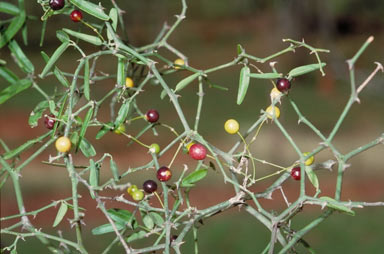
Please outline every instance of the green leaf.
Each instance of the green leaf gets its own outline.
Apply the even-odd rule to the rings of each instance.
[[[69,87],[69,83],[65,76],[64,75],[59,69],[56,65],[54,68],[54,72],[53,72],[55,76],[62,85],[66,87]],[[50,59],[48,55],[43,51],[41,51],[41,54],[45,62],[48,63],[49,59]]]
[[[114,232],[114,230],[111,224],[107,223],[109,224],[104,224],[95,228],[92,229],[92,234],[95,235],[99,235],[108,233],[113,232]],[[117,222],[115,222],[115,223],[117,230],[121,230],[126,226],[123,224],[121,224]]]
[[[343,205],[337,202],[336,200],[326,196],[322,196],[324,197],[320,197],[320,199],[326,201],[328,207],[345,213],[349,215],[354,216],[355,214],[355,212],[346,206]]]
[[[207,174],[207,169],[199,169],[186,176],[182,181],[181,186],[184,187],[193,187],[195,183],[203,179]]]
[[[0,12],[12,15],[18,15],[20,11],[18,7],[10,3],[5,2],[1,1],[3,2],[0,2]]]
[[[151,229],[153,229],[155,225],[154,221],[153,221],[152,217],[147,214],[147,216],[146,214],[143,218],[143,222],[146,228]]]
[[[63,42],[55,51],[51,57],[48,61],[41,74],[40,75],[41,78],[44,78],[46,75],[55,64],[57,60],[58,60],[68,47],[69,45],[69,41],[65,42]]]
[[[282,77],[282,74],[280,73],[252,73],[248,75],[250,76],[249,77],[253,78],[264,79],[274,79]]]
[[[24,11],[21,11],[17,17],[15,17],[5,31],[5,32],[0,34],[0,48],[4,47],[16,34],[22,27],[25,21],[26,17],[26,15]]]
[[[96,155],[96,151],[92,145],[84,138],[82,138],[80,144],[80,149],[84,155],[85,156],[89,158],[90,157],[92,157]]]
[[[111,157],[110,162],[110,166],[112,173],[113,176],[115,181],[121,180],[120,179],[118,169],[116,164],[114,160]]]
[[[92,108],[91,106],[87,113],[82,124],[82,125],[79,136],[80,141],[81,143],[81,141],[84,137],[87,129],[89,125],[89,122],[92,117],[94,110],[93,106]],[[76,152],[78,149],[78,145],[76,148]]]
[[[140,232],[136,232],[131,235],[129,237],[128,236],[126,240],[129,244],[129,242],[133,242],[133,241],[145,238],[146,234],[146,232],[144,231],[138,231]]]
[[[38,126],[38,121],[42,116],[43,112],[47,109],[49,105],[48,101],[41,101],[41,102],[37,104],[37,105],[31,113],[29,117],[28,123],[32,128]]]
[[[55,227],[61,222],[65,215],[68,209],[68,205],[64,202],[61,202],[61,204],[55,219],[52,227]]]
[[[124,86],[125,76],[126,78],[125,71],[125,62],[124,58],[120,57],[118,57],[117,74],[117,84],[120,86]]]
[[[322,63],[320,64],[311,64],[298,67],[295,68],[291,70],[288,74],[288,78],[293,77],[299,76],[313,71],[317,70],[326,66],[326,63]]]
[[[177,84],[175,89],[174,92],[177,92],[183,89],[198,77],[202,74],[199,73],[195,73],[187,77],[182,80]]]
[[[315,173],[312,169],[312,167],[308,166],[306,166],[305,169],[307,175],[309,179],[312,184],[316,189],[317,191],[319,188],[319,182],[317,177]]]
[[[239,105],[243,102],[245,95],[246,95],[250,80],[249,73],[250,75],[250,70],[248,66],[244,66],[241,70],[240,73],[239,86],[238,90],[237,103]]]
[[[104,124],[101,128],[96,135],[96,139],[99,139],[103,137],[104,135],[112,130],[113,130],[114,127],[112,122],[111,122]]]
[[[2,104],[9,99],[19,93],[29,88],[32,84],[31,80],[27,79],[21,79],[9,86],[4,89],[0,92],[0,104]]]
[[[1,66],[0,67],[0,76],[10,83],[13,83],[20,79],[12,72],[12,71],[5,67]]]
[[[82,0],[69,0],[71,3],[80,9],[97,18],[106,21],[110,19],[110,17],[106,14],[105,14],[103,10],[104,8],[101,6],[88,1]]]
[[[102,41],[99,37],[82,33],[74,31],[69,29],[63,28],[63,32],[64,31],[70,35],[79,39],[85,41],[94,45],[98,46],[102,45]]]
[[[130,108],[131,104],[131,100],[126,100],[122,105],[120,108],[117,116],[114,123],[114,126],[117,127],[125,121],[128,115]]]
[[[90,75],[90,70],[88,57],[85,61],[84,72],[84,95],[85,97],[89,102],[90,98],[90,79],[89,81]]]
[[[35,144],[40,142],[50,134],[52,132],[48,132],[43,135],[37,138],[30,140],[25,143],[21,145],[15,149],[8,152],[3,155],[3,158],[6,160],[10,159],[18,155],[22,152],[33,146]]]

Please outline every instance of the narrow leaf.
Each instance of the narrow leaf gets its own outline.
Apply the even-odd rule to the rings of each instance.
[[[193,81],[198,77],[200,76],[200,73],[195,73],[187,77],[182,80],[177,84],[174,92],[177,92],[181,90],[191,83]]]
[[[338,203],[336,200],[326,196],[322,196],[324,197],[320,197],[320,199],[325,201],[327,202],[327,206],[334,209],[345,213],[349,215],[354,216],[355,214],[355,212],[346,206],[343,205]]]
[[[4,103],[6,101],[12,97],[28,88],[32,85],[32,82],[28,79],[21,79],[9,86],[4,89],[0,92],[0,104]]]
[[[82,0],[69,0],[71,3],[80,9],[97,18],[105,21],[109,20],[110,17],[106,14],[105,14],[103,10],[104,8],[101,6],[88,1]]]
[[[61,202],[61,204],[55,219],[52,227],[55,227],[61,222],[65,215],[68,209],[68,205],[64,202]]]
[[[250,75],[250,70],[248,66],[244,66],[241,70],[240,73],[239,86],[237,100],[237,104],[239,105],[243,102],[245,95],[246,95],[250,80],[249,73]]]
[[[282,74],[280,73],[252,73],[248,75],[252,78],[265,79],[274,79],[282,77]]]
[[[50,70],[56,62],[58,60],[68,47],[69,46],[69,42],[63,42],[55,51],[52,56],[47,63],[42,72],[40,75],[41,79],[42,77],[43,79]]]
[[[193,187],[195,183],[201,180],[205,177],[206,177],[207,173],[207,169],[199,169],[186,176],[182,181],[181,186],[184,187]]]
[[[324,67],[327,64],[325,63],[321,63],[319,64],[311,64],[298,67],[295,68],[291,70],[288,74],[289,77],[294,77],[302,75],[319,69]]]
[[[63,31],[64,31],[70,35],[79,39],[85,41],[94,45],[98,46],[102,45],[102,42],[100,38],[96,36],[86,34],[78,32],[68,29],[64,28]]]

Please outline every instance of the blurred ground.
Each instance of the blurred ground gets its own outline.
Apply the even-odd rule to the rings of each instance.
[[[260,57],[266,56],[285,48],[282,38],[303,39],[313,46],[330,49],[332,53],[321,56],[327,64],[325,78],[318,73],[295,79],[290,95],[297,103],[304,113],[325,134],[329,133],[349,96],[348,72],[345,60],[351,57],[370,35],[375,35],[375,40],[357,63],[357,80],[360,84],[374,68],[374,61],[384,62],[384,23],[382,17],[384,13],[384,3],[380,1],[315,1],[308,3],[299,0],[258,2],[249,0],[232,1],[226,0],[190,1],[186,19],[173,36],[170,42],[189,57],[190,65],[197,68],[209,68],[232,60],[236,54],[236,44],[240,43],[248,53]],[[236,105],[239,67],[212,75],[212,79],[218,84],[229,88],[228,92],[206,88],[200,131],[214,145],[226,150],[238,139],[221,132],[224,120],[234,117],[241,123],[241,130],[246,130],[257,118],[261,109],[268,105],[271,83],[252,80],[246,99],[240,107]],[[384,223],[382,219],[384,212],[382,208],[368,208],[357,212],[356,218],[338,213],[310,233],[307,239],[319,253],[381,253]],[[231,212],[210,219],[200,230],[201,253],[259,253],[268,241],[270,233],[245,215]],[[343,153],[377,138],[383,131],[384,119],[382,112],[384,95],[383,74],[379,74],[361,95],[361,104],[355,104],[335,140],[335,144]],[[380,146],[351,159],[352,166],[347,170],[344,183],[343,200],[384,201],[384,147]],[[22,188],[28,210],[33,210],[54,200],[70,196],[69,182],[66,171],[61,168],[47,166],[39,163],[55,152],[53,146],[23,171]],[[176,1],[147,1],[117,1],[127,12],[126,19],[128,40],[137,47],[152,41],[166,19],[170,24],[181,5]],[[28,115],[41,98],[34,90],[29,90],[0,106],[0,136],[10,147],[15,147],[45,132],[43,125],[33,129],[28,126]],[[288,165],[297,159],[293,150],[273,124],[262,127],[257,143],[252,146],[252,152],[260,158],[283,165]],[[130,167],[134,167],[150,160],[145,150],[134,146],[126,147],[127,141],[116,135],[109,134],[104,141],[95,143],[100,154],[107,152],[114,155],[122,172]],[[213,170],[193,194],[192,202],[198,207],[205,207],[216,202],[218,198],[225,199],[233,194],[229,185],[223,185],[220,177]],[[297,126],[297,118],[287,102],[283,102],[281,119],[301,148],[310,152],[320,141],[302,125]],[[170,103],[166,100],[158,102],[160,87],[152,86],[146,92],[146,100],[140,102],[142,108],[152,108],[154,100],[161,114],[161,122],[176,124]],[[79,26],[63,16],[55,16],[48,22],[44,49],[50,56],[59,43],[54,34],[57,28],[68,27],[76,30]],[[42,70],[43,63],[38,45],[40,38],[40,22],[31,19],[29,27],[30,38],[28,47],[24,47],[33,63],[38,63],[38,73]],[[296,66],[315,62],[315,58],[303,49],[278,59],[277,69],[285,73]],[[17,213],[12,186],[9,181],[1,190],[1,216]],[[181,104],[191,124],[195,114],[197,99],[195,87],[190,87],[182,93]],[[94,207],[94,202],[85,195],[80,204],[87,208],[87,214],[85,232],[105,221]],[[319,175],[320,185],[324,195],[332,195],[336,172],[320,171]],[[51,226],[57,209],[51,209],[32,220],[37,227]],[[318,209],[309,209],[295,221],[298,229],[319,213]],[[144,143],[158,142],[161,146],[167,144],[166,132],[160,132],[160,137],[148,135],[142,138]],[[72,63],[80,56],[68,53],[68,59],[60,59],[60,69],[72,71]],[[298,190],[297,182],[288,181],[284,187],[290,200],[294,200]],[[99,238],[86,234],[86,239],[96,254],[99,246],[105,246],[109,240],[99,243]],[[114,85],[114,80],[110,80],[98,85],[93,96],[100,96]],[[42,253],[41,246],[28,243],[20,248],[20,253]],[[281,198],[277,193],[273,201],[265,201],[266,207],[278,210],[283,208]],[[106,58],[100,68],[107,72],[115,72],[115,60]],[[141,183],[151,173],[137,174],[130,178],[131,183]],[[34,16],[42,16],[41,10],[35,7],[35,1],[28,1],[28,8]],[[55,79],[47,79],[40,82],[47,91],[53,90]],[[169,84],[174,84],[189,73],[183,72],[168,78]],[[190,163],[185,155],[181,155],[175,163],[175,168],[182,168],[183,163]],[[258,165],[258,175],[262,176],[271,172],[272,168]],[[332,159],[329,153],[323,152],[316,157],[317,162]],[[10,62],[8,49],[1,49],[0,56]],[[69,225],[65,223],[58,228],[69,234]],[[160,160],[166,164],[171,160],[171,153]],[[192,253],[193,246],[186,244],[185,253]],[[262,189],[270,183],[272,179],[262,183],[258,188]],[[269,70],[268,65],[257,65],[264,70]],[[106,169],[103,177],[109,177],[110,173]],[[7,85],[1,80],[0,90]],[[98,130],[90,130],[89,138]],[[79,156],[80,163],[87,160]],[[1,222],[1,228],[9,224]],[[27,158],[28,152],[20,157]]]

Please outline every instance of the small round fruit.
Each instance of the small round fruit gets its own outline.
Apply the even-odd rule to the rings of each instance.
[[[114,131],[115,133],[119,135],[125,132],[126,129],[124,124],[120,124]]]
[[[49,3],[50,8],[53,10],[59,10],[63,8],[65,4],[65,0],[50,0]]]
[[[58,138],[55,143],[55,146],[58,151],[61,152],[65,153],[70,151],[71,147],[71,142],[69,138],[64,136]]]
[[[301,169],[300,167],[296,167],[292,169],[290,175],[291,173],[291,177],[295,180],[300,180],[301,178]]]
[[[277,79],[276,83],[276,87],[280,92],[284,92],[284,93],[288,92],[289,88],[290,90],[291,85],[290,81],[286,78],[279,78],[281,79]]]
[[[155,181],[151,180],[146,180],[143,184],[143,188],[145,192],[150,194],[151,193],[155,192],[157,189],[157,183]]]
[[[45,116],[44,120],[44,124],[46,128],[51,130],[52,129],[54,128],[54,125],[56,121],[52,118],[56,117],[52,114],[51,114],[47,116]]]
[[[71,20],[74,22],[80,22],[82,20],[83,16],[82,17],[82,12],[78,10],[73,10],[70,15]]]
[[[131,196],[135,191],[139,190],[138,189],[136,185],[131,185],[127,190],[127,191]]]
[[[134,87],[134,83],[132,79],[130,77],[126,77],[125,84],[126,87],[129,88],[130,88]]]
[[[172,174],[171,170],[167,167],[164,166],[160,168],[157,171],[157,179],[162,182],[166,182],[167,181],[171,178]]]
[[[270,105],[272,106],[269,106],[266,110],[267,116],[269,119],[273,119],[273,115],[274,117],[275,115],[276,119],[279,118],[280,114],[280,111],[278,107],[274,106]]]
[[[236,134],[238,132],[239,128],[239,123],[237,121],[233,119],[230,119],[225,122],[224,127],[225,131],[230,134]]]
[[[153,123],[157,122],[159,118],[159,114],[157,110],[153,109],[151,109],[146,112],[145,116],[148,122]]]
[[[185,61],[183,59],[179,58],[178,60],[177,58],[174,62],[174,66],[175,64],[174,68],[177,70],[181,68],[180,66],[183,66],[185,65]],[[178,64],[179,66],[177,66]]]
[[[150,145],[150,152],[153,153],[158,154],[160,151],[160,146],[158,144],[154,143]]]
[[[207,152],[206,147],[198,143],[195,144],[194,144],[190,147],[189,152],[190,157],[196,160],[204,160],[206,157]]]
[[[314,160],[314,156],[309,157],[305,162],[305,165],[308,166],[312,164],[313,164]],[[304,155],[305,156],[306,156],[310,153],[307,152],[302,154]]]
[[[131,196],[132,196],[133,200],[137,201],[141,201],[144,197],[144,195],[143,191],[139,190],[137,190],[133,192]]]

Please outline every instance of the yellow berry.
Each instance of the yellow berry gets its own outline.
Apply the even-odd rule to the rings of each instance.
[[[267,116],[269,119],[273,119],[273,116],[276,116],[274,117],[279,118],[280,114],[280,111],[278,107],[274,106],[270,105],[272,106],[269,106],[266,110]]]
[[[314,160],[314,156],[309,157],[305,162],[305,165],[308,166],[312,164],[313,164]],[[304,155],[305,156],[306,156],[310,153],[307,152],[302,154]]]
[[[230,134],[234,134],[238,132],[239,128],[239,124],[236,120],[232,119],[230,119],[225,122],[224,127],[225,131]]]
[[[181,68],[180,65],[181,66],[185,65],[185,61],[183,59],[179,58],[180,59],[176,59],[174,62],[174,66],[175,64],[174,68],[177,70]],[[180,66],[176,66],[177,65],[178,65]]]
[[[126,87],[129,88],[130,88],[134,87],[134,83],[132,79],[130,77],[126,77],[125,84]]]
[[[58,151],[61,152],[65,153],[70,151],[71,147],[71,142],[69,138],[64,136],[59,138],[58,138],[55,143],[55,146]]]

